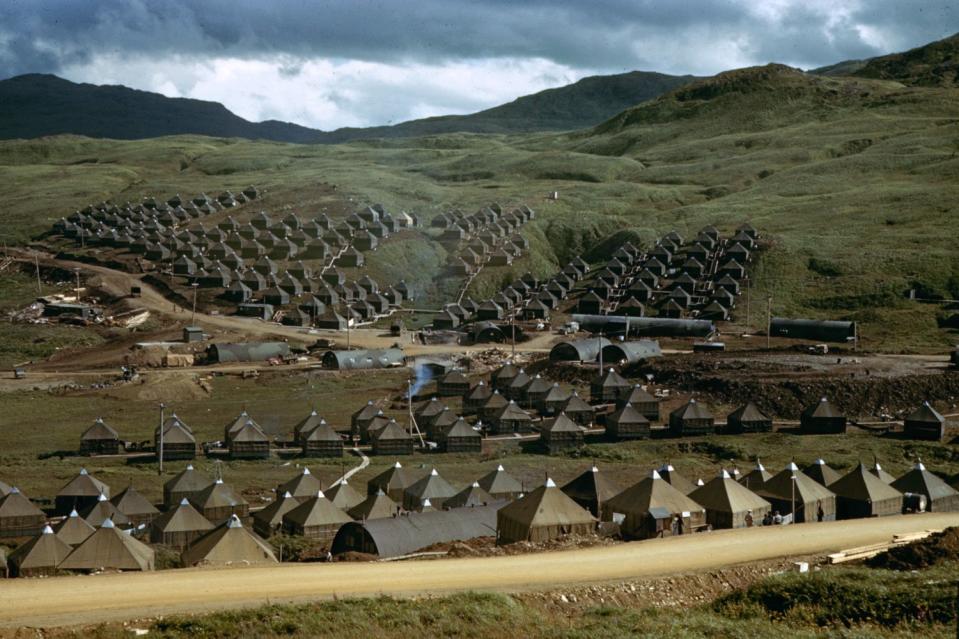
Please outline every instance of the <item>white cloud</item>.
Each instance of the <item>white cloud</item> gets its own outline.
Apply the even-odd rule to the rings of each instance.
[[[394,64],[348,60],[315,60],[215,58],[199,60],[180,57],[157,59],[99,54],[86,63],[68,66],[62,72],[63,76],[74,81],[104,84],[121,84],[174,97],[184,97],[221,102],[236,114],[252,121],[276,119],[327,130],[348,126],[368,126],[452,113],[470,113],[507,102],[519,96],[574,82],[588,73],[541,59],[494,59],[452,62],[436,65],[398,61]]]

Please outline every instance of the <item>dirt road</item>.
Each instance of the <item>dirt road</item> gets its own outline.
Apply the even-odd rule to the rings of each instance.
[[[219,569],[197,569],[60,578],[3,580],[0,584],[0,627],[73,625],[259,605],[269,602],[306,601],[348,596],[409,596],[469,590],[511,591],[552,589],[559,585],[622,580],[716,569],[733,564],[790,556],[817,554],[890,540],[893,535],[959,525],[959,513],[942,513],[717,532],[578,550],[503,557],[392,563],[287,564],[278,566]]]

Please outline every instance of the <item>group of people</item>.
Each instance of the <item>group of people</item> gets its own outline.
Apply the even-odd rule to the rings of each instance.
[[[760,523],[761,526],[781,525],[785,523],[792,523],[793,519],[790,515],[788,520],[777,510],[771,511],[767,511]],[[824,521],[825,515],[821,502],[817,503],[816,521],[820,522]],[[754,520],[752,510],[748,510],[745,519],[746,527],[754,527]]]

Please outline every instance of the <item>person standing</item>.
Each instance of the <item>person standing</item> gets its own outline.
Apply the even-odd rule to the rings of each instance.
[[[748,510],[745,517],[745,521],[746,527],[753,527],[754,521],[752,513],[752,510]]]

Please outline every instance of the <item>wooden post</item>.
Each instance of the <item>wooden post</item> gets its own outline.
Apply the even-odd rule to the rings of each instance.
[[[767,350],[771,348],[771,308],[772,296],[767,296],[767,329],[766,331],[767,335],[766,346]]]
[[[38,295],[42,295],[42,291],[40,271],[39,266],[38,257],[35,253],[35,260],[36,274],[38,290]]]

